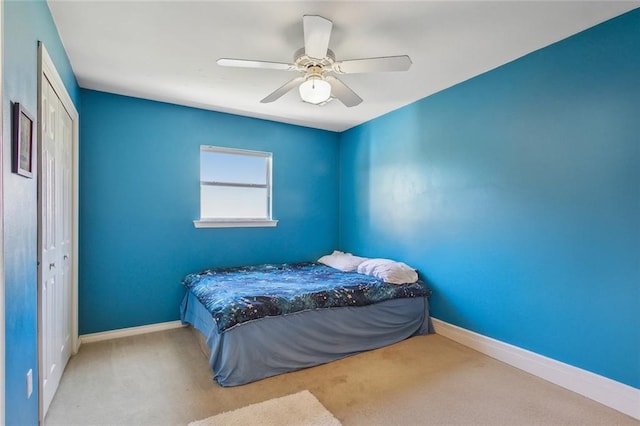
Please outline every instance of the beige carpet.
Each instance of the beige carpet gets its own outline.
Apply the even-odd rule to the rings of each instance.
[[[188,426],[243,426],[250,425],[273,426],[338,426],[342,424],[307,390],[294,394],[272,399],[228,412],[222,413],[202,420],[191,422]]]
[[[301,371],[281,375],[238,387],[224,388],[213,382],[207,361],[201,352],[192,330],[186,328],[82,345],[78,354],[70,360],[45,420],[45,425],[147,425],[151,426],[180,425],[272,399],[307,390],[345,426],[360,425],[585,425],[640,425],[638,421],[586,398],[502,363],[438,335],[418,336],[390,346]]]

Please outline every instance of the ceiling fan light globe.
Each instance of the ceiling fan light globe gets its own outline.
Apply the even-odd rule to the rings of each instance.
[[[313,77],[306,80],[300,84],[299,89],[300,96],[303,101],[313,104],[321,104],[327,101],[331,95],[331,87],[330,83],[320,78]]]

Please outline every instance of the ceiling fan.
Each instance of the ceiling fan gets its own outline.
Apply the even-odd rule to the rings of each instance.
[[[287,63],[225,58],[218,59],[217,64],[221,66],[281,70],[300,72],[302,75],[292,79],[260,101],[262,103],[269,103],[276,100],[297,86],[302,100],[315,105],[324,105],[332,99],[337,97],[346,107],[352,107],[361,103],[362,99],[342,81],[335,74],[345,74],[374,72],[405,71],[409,69],[412,63],[408,55],[369,58],[338,61],[333,53],[328,47],[333,24],[329,19],[315,15],[303,15],[304,47],[295,52],[293,63]]]

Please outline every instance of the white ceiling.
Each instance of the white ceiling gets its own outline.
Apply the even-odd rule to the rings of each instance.
[[[335,131],[342,131],[437,92],[637,7],[640,2],[588,1],[512,1],[409,1],[293,1],[73,1],[49,0],[48,3],[80,87]],[[261,104],[260,100],[297,74],[284,71],[219,67],[215,61],[221,57],[291,62],[295,51],[303,46],[302,17],[306,14],[317,14],[334,21],[330,46],[338,60],[408,54],[414,63],[408,72],[342,75],[341,79],[365,100],[362,104],[349,109],[336,100],[322,106],[303,103],[295,89],[272,104]]]

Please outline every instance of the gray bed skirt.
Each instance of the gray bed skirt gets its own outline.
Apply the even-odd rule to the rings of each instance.
[[[267,317],[237,325],[219,334],[211,315],[192,293],[187,292],[181,306],[181,319],[200,331],[206,337],[206,345],[210,350],[209,362],[212,368],[215,381],[223,386],[237,386],[275,375],[325,363],[365,351],[393,344],[412,336],[432,333],[433,329],[429,314],[427,297],[395,299],[360,307],[327,308],[300,312],[274,317]]]

